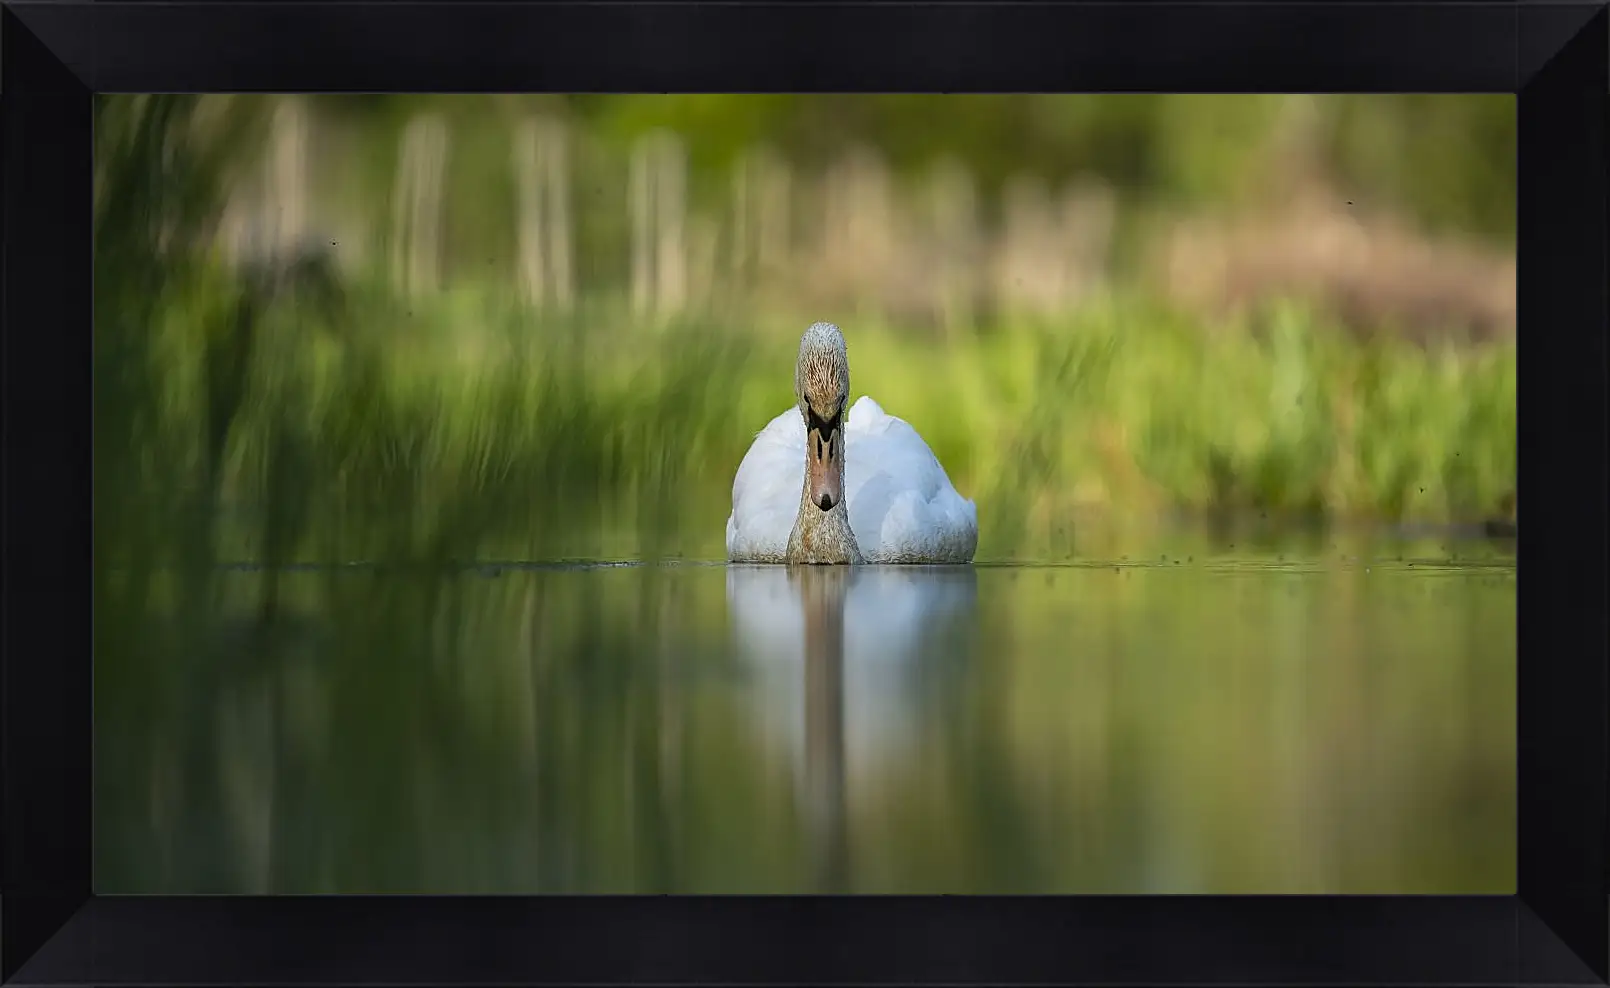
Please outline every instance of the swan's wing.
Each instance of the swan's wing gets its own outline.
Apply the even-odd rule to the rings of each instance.
[[[852,408],[846,426],[846,492],[851,528],[868,562],[905,563],[970,563],[977,545],[977,513],[975,504],[958,493],[924,439],[907,422],[884,412],[871,398],[863,396]]]
[[[727,526],[727,551],[729,562],[781,562],[797,515],[803,482],[805,455],[805,433],[803,420],[797,410],[791,409],[775,417],[757,436],[738,467],[732,487],[732,510]]]

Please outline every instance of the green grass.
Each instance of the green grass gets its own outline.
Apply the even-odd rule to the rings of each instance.
[[[163,310],[143,348],[158,411],[125,436],[139,475],[118,477],[116,488],[172,506],[208,477],[206,435],[220,429],[225,442],[216,468],[219,502],[247,508],[219,534],[221,555],[271,559],[434,558],[575,555],[720,557],[733,473],[755,431],[791,403],[792,360],[802,319],[645,325],[618,306],[593,302],[569,318],[548,318],[501,303],[493,292],[463,291],[412,304],[353,289],[345,313],[328,319],[295,301],[264,311],[237,396],[207,399],[221,347],[207,342],[230,331],[234,287],[220,277]],[[1240,324],[1203,325],[1142,302],[1118,302],[1056,320],[1015,319],[941,342],[893,326],[847,321],[854,395],[869,394],[924,434],[959,489],[981,507],[980,558],[1063,554],[1069,519],[1087,511],[1139,518],[1175,509],[1313,518],[1474,522],[1505,512],[1515,480],[1514,346],[1429,351],[1385,337],[1367,342],[1341,335],[1293,306]]]
[[[192,96],[97,103],[95,434],[96,586],[106,589],[112,574],[184,562],[195,578],[172,592],[199,600],[211,559],[309,559],[721,555],[732,475],[754,433],[792,402],[790,371],[803,325],[822,316],[839,320],[850,341],[853,393],[870,394],[925,435],[960,490],[980,505],[980,558],[1068,556],[1074,519],[1086,512],[1149,520],[1171,510],[1312,518],[1473,522],[1513,511],[1515,466],[1514,345],[1427,352],[1388,336],[1361,343],[1295,306],[1236,323],[1195,320],[1131,296],[1054,319],[1013,316],[943,338],[845,313],[742,314],[646,323],[613,298],[590,298],[564,319],[520,309],[511,286],[494,280],[419,300],[400,299],[381,278],[338,285],[319,264],[291,263],[238,278],[195,249],[220,211],[233,165],[249,159],[261,105],[201,127]]]

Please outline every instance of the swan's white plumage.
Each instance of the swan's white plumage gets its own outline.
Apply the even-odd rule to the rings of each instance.
[[[957,493],[931,449],[911,425],[887,412],[865,395],[852,406],[845,421],[845,496],[851,529],[864,558],[871,563],[970,563],[977,544],[977,506]],[[784,562],[789,537],[800,508],[806,454],[804,421],[797,408],[778,415],[760,432],[740,464],[733,485],[733,504],[727,527],[728,559],[749,562]]]

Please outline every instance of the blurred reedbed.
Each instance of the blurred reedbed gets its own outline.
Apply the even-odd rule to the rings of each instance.
[[[97,489],[97,559],[305,559],[680,555],[718,557],[731,473],[756,428],[789,404],[791,353],[803,324],[827,316],[844,326],[854,354],[854,388],[919,426],[961,491],[981,505],[980,558],[1049,558],[1077,552],[1070,519],[1081,510],[1141,514],[1167,510],[1475,522],[1514,512],[1513,260],[1422,237],[1387,215],[1339,206],[1320,178],[1296,182],[1283,207],[1151,222],[1153,250],[1126,249],[1121,195],[1089,174],[1057,186],[1027,175],[1006,178],[990,197],[955,156],[908,180],[863,146],[810,172],[763,148],[739,154],[720,180],[690,169],[688,144],[666,129],[650,129],[612,158],[588,130],[539,114],[514,115],[505,128],[469,127],[437,108],[401,120],[391,149],[307,99],[119,97],[98,104],[96,474],[123,480]],[[364,183],[389,163],[393,177],[382,192]],[[1123,256],[1153,258],[1120,278]],[[469,228],[465,213],[497,218]]]
[[[1025,167],[988,190],[954,152],[897,172],[880,152],[853,136],[815,168],[799,167],[766,143],[738,150],[725,165],[695,172],[687,139],[662,127],[613,143],[549,110],[466,121],[439,109],[422,111],[399,125],[388,176],[383,142],[307,101],[274,102],[263,166],[226,194],[222,242],[234,258],[331,232],[334,257],[350,272],[385,266],[398,290],[419,295],[465,280],[510,282],[525,302],[561,310],[597,293],[628,295],[640,320],[689,311],[853,311],[904,326],[958,330],[1021,314],[1055,316],[1102,297],[1119,277],[1120,202],[1113,182],[1089,170],[1053,184]],[[1310,300],[1354,330],[1388,329],[1411,338],[1505,338],[1514,333],[1514,256],[1453,237],[1427,237],[1373,199],[1355,203],[1330,173],[1311,98],[1289,97],[1247,158],[1249,177],[1275,176],[1231,208],[1167,209],[1144,219],[1153,248],[1123,266],[1163,297],[1207,318],[1293,298]],[[362,173],[343,162],[373,160]]]

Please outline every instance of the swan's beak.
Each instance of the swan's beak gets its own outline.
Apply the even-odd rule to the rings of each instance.
[[[807,468],[810,500],[822,511],[829,511],[843,499],[842,476],[838,461],[839,456],[834,440],[839,437],[836,429],[824,435],[822,430],[812,427],[807,432],[808,455]]]

